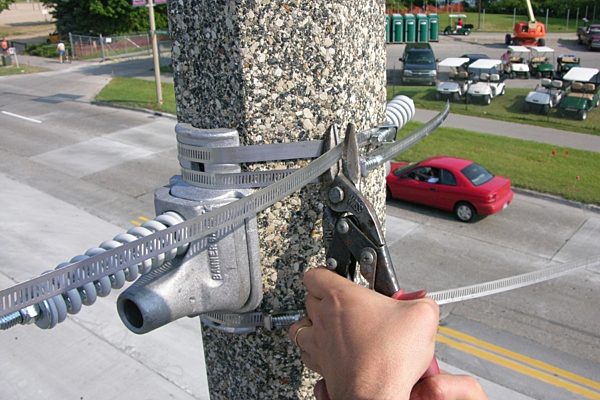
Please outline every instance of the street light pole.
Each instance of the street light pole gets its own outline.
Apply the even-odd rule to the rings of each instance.
[[[162,105],[163,103],[162,89],[161,85],[160,68],[158,45],[157,41],[155,20],[154,11],[154,4],[153,0],[148,0],[149,19],[152,48],[155,79],[156,89],[156,94],[157,104]]]

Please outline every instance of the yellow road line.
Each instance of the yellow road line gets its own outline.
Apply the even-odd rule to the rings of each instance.
[[[600,391],[600,382],[595,381],[571,372],[521,354],[479,339],[474,337],[447,327],[440,327],[439,332],[459,340],[473,344],[477,346],[491,351],[520,362],[565,378],[577,383],[581,384]]]
[[[588,399],[595,400],[600,400],[600,393],[594,391],[537,369],[519,363],[475,346],[457,341],[446,336],[439,332],[437,336],[437,341],[451,347],[501,366],[518,372],[524,375],[529,376],[552,385],[563,388],[569,391],[580,395]]]
[[[138,219],[144,222],[146,222],[150,220],[150,218],[143,216],[138,216]]]
[[[130,223],[136,226],[141,226],[142,223],[138,222],[140,221],[134,220],[129,221],[132,222]]]

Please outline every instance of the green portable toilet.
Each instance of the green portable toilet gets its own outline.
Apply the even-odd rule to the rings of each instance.
[[[405,41],[408,43],[414,43],[416,40],[416,22],[415,17],[412,13],[408,13],[404,15],[405,34],[406,33],[405,37]]]
[[[439,18],[437,14],[433,13],[429,14],[428,18],[429,24],[429,40],[432,41],[439,41]]]
[[[388,43],[391,41],[392,33],[392,27],[390,21],[391,19],[389,14],[385,14],[385,26],[386,36],[385,40],[387,44]]]
[[[393,14],[392,19],[393,31],[394,33],[393,38],[393,42],[398,43],[402,43],[404,40],[404,20],[402,15],[400,14]]]
[[[426,14],[417,14],[416,20],[418,33],[417,37],[417,41],[420,42],[428,42],[429,34],[429,28],[428,19]]]

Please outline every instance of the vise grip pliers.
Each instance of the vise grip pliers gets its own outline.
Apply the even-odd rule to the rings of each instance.
[[[400,288],[382,228],[373,206],[357,187],[361,176],[361,166],[357,133],[353,125],[349,124],[346,130],[341,160],[321,176],[321,195],[325,204],[323,212],[323,228],[326,251],[326,264],[327,268],[353,281],[358,267],[361,275],[368,282],[369,288],[389,297],[399,300],[410,300],[424,297],[427,293],[423,290],[407,294]],[[332,126],[328,130],[324,145],[324,152],[339,144],[338,127]],[[439,373],[437,362],[434,357],[424,377]]]

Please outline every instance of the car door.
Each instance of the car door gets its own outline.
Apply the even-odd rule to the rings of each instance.
[[[439,176],[440,177],[439,181],[432,190],[434,195],[429,197],[432,199],[430,205],[437,208],[450,211],[453,210],[455,204],[462,199],[462,189],[459,185],[455,176],[450,170],[444,169],[440,169]]]
[[[428,186],[427,181],[429,168],[425,167],[418,167],[406,172],[398,177],[399,179],[398,184],[392,190],[393,197],[412,202],[419,203],[423,203],[424,199],[424,194],[426,191]]]

